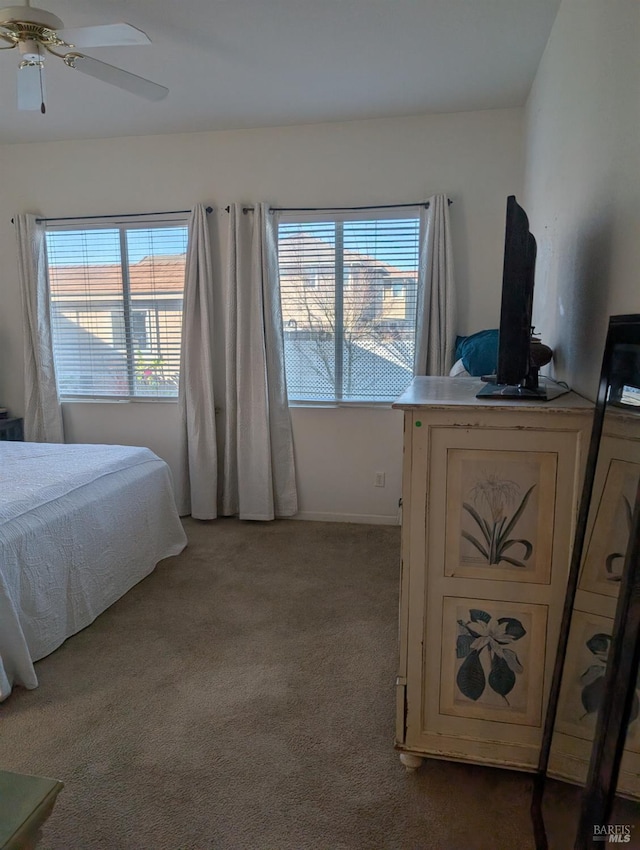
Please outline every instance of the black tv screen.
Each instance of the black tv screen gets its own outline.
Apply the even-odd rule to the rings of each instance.
[[[515,196],[511,195],[507,199],[498,355],[496,376],[490,379],[477,396],[496,396],[515,399],[528,398],[538,398],[543,400],[548,397],[545,389],[538,386],[537,369],[532,366],[531,357],[532,315],[536,254],[537,249],[535,237],[530,231],[528,218],[523,208],[518,204]]]
[[[507,198],[504,257],[498,358],[496,383],[503,385],[518,385],[528,376],[530,364],[530,347],[536,251],[536,240],[529,230],[529,220],[524,210],[513,195]]]

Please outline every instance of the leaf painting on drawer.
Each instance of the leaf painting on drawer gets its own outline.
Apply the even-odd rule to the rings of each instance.
[[[442,616],[425,636],[428,642],[439,639],[439,673],[431,677],[430,681],[439,681],[439,687],[432,689],[425,705],[425,723],[437,704],[438,717],[464,718],[516,725],[536,727],[541,724],[548,607],[537,603],[444,595],[442,602]]]
[[[512,617],[493,618],[488,612],[478,609],[469,609],[469,621],[457,620],[456,657],[464,660],[457,673],[456,684],[461,693],[469,699],[476,701],[482,697],[487,685],[509,705],[507,696],[513,689],[516,683],[516,677],[523,672],[523,667],[511,645],[522,638],[527,633],[520,620]],[[483,663],[483,657],[489,670],[487,677]]]
[[[624,552],[613,552],[606,557],[605,564],[607,575],[609,581],[617,582],[621,580],[625,554]],[[623,510],[629,534],[631,533],[632,523],[632,515],[633,513],[631,503],[625,494],[620,494],[623,501]],[[614,570],[614,563],[617,565]]]
[[[579,583],[580,589],[614,598],[618,593],[631,531],[633,510],[640,477],[640,440],[633,450],[632,460],[624,460],[620,457],[606,457],[599,465],[599,478],[595,484],[591,504],[583,563]],[[605,442],[606,454],[620,454],[624,447],[612,438]]]
[[[604,696],[604,688],[606,668],[611,642],[611,636],[604,633],[595,633],[585,642],[588,649],[593,655],[592,663],[580,674],[581,694],[581,700],[584,711],[583,718],[595,713],[599,710]],[[640,711],[640,704],[637,693],[640,683],[636,683],[629,720],[629,724],[636,720]]]
[[[461,534],[483,557],[489,565],[497,565],[503,562],[515,567],[525,567],[533,551],[533,545],[529,540],[515,536],[515,529],[525,510],[536,484],[531,485],[523,495],[520,487],[516,482],[491,473],[485,473],[484,477],[477,480],[469,493],[471,501],[464,501],[462,507],[477,525],[478,534],[473,534],[462,528]]]

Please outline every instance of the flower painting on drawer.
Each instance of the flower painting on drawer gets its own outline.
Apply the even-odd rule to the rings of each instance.
[[[508,697],[516,682],[516,677],[525,671],[512,645],[527,634],[520,620],[510,617],[493,618],[488,612],[480,609],[470,609],[467,622],[462,619],[458,620],[458,635],[456,645],[456,657],[463,660],[456,676],[456,685],[460,692],[466,697],[474,701],[480,699],[488,687],[503,698],[506,705],[510,705]],[[486,676],[482,657],[486,657],[490,672]]]
[[[593,656],[587,668],[580,674],[581,694],[581,700],[584,711],[583,717],[590,715],[596,715],[600,708],[604,695],[605,677],[609,651],[611,643],[611,635],[597,632],[584,642],[586,646]],[[638,683],[636,683],[636,691],[633,697],[629,720],[630,727],[637,719],[640,707],[638,696]]]
[[[502,452],[486,450],[450,449],[447,460],[445,575],[454,576],[543,583],[549,583],[554,529],[557,454],[549,452]]]
[[[591,741],[594,736],[597,715],[604,696],[604,683],[613,626],[612,619],[575,610],[573,617],[563,676],[556,729],[565,734]],[[637,685],[632,704],[627,739],[627,748],[640,753],[639,689]]]
[[[590,519],[590,523],[580,584],[580,589],[612,596],[617,596],[631,526],[633,505],[640,475],[640,464],[611,457],[606,467],[606,474],[599,490],[599,498],[594,484],[594,515]]]
[[[441,673],[441,713],[480,719],[537,726],[541,723],[541,712],[547,606],[532,604],[459,599],[445,596],[443,611],[444,622]]]
[[[522,496],[521,487],[513,480],[498,477],[495,473],[487,472],[477,480],[469,492],[471,502],[463,502],[463,508],[471,517],[478,527],[475,535],[462,528],[461,535],[477,550],[488,565],[496,565],[504,563],[519,567],[526,567],[526,563],[533,551],[533,543],[528,539],[516,537],[517,531],[516,527],[537,484],[532,484]]]

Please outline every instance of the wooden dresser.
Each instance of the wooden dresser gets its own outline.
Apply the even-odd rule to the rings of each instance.
[[[417,378],[393,406],[404,411],[403,519],[396,746],[407,769],[414,769],[428,756],[531,770],[536,767],[565,591],[574,527],[592,421],[593,404],[570,392],[552,401],[513,401],[475,398],[483,382],[474,378],[425,378]]]

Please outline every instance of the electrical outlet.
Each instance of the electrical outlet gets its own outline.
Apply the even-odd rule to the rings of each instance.
[[[375,472],[375,487],[385,487],[385,472]]]

